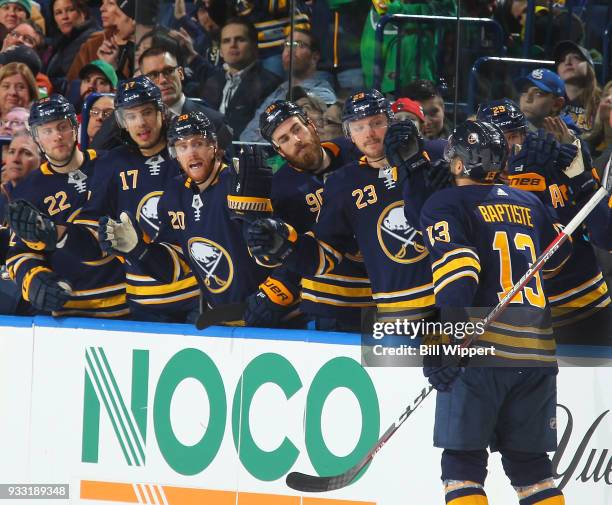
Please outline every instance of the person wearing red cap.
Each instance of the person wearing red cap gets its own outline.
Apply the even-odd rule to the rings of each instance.
[[[406,98],[399,98],[392,104],[391,108],[395,114],[395,118],[400,121],[409,120],[413,121],[419,132],[421,134],[425,120],[425,118],[422,105],[417,101]]]

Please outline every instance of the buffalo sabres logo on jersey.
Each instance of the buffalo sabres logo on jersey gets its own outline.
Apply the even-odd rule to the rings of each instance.
[[[162,156],[158,154],[158,155],[149,158],[145,161],[145,165],[149,166],[150,175],[155,176],[159,175],[161,171],[160,167],[165,161]]]
[[[69,173],[67,182],[72,185],[74,185],[78,193],[81,194],[87,190],[87,175],[82,172],[81,170],[77,169],[77,170]]]
[[[377,234],[380,246],[386,255],[395,262],[407,264],[419,261],[427,255],[427,251],[423,243],[421,232],[409,225],[405,217],[403,208],[404,204],[403,199],[387,206],[381,214],[378,220],[377,229]]]
[[[196,237],[189,240],[188,244],[189,254],[194,263],[198,267],[200,275],[205,285],[210,292],[216,294],[221,293],[228,289],[233,279],[234,268],[230,256],[224,248],[211,240]]]
[[[162,191],[156,191],[145,195],[140,202],[137,209],[137,219],[140,224],[145,224],[147,228],[152,228],[155,232],[159,230],[158,209],[158,203],[163,193]],[[147,232],[151,233],[150,230]]]

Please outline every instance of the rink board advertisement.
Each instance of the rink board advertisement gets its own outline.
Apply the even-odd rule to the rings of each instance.
[[[359,336],[286,331],[214,328],[199,333],[184,325],[161,325],[74,320],[54,321],[48,318],[22,319],[0,318],[0,474],[4,483],[70,483],[70,503],[120,503],[244,505],[401,505],[414,501],[423,505],[444,503],[440,482],[440,450],[432,447],[434,394],[417,409],[355,483],[344,489],[318,495],[303,495],[286,487],[284,478],[290,470],[323,475],[337,474],[354,465],[426,384],[419,368],[361,368]],[[560,446],[555,457],[555,469],[569,503],[612,504],[612,368],[579,367],[560,370],[557,422]],[[503,473],[497,453],[491,457],[486,488],[491,504],[510,505],[518,501]]]

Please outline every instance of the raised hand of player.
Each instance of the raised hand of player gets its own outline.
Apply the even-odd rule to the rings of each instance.
[[[19,199],[9,203],[7,211],[7,219],[10,226],[17,236],[25,242],[31,248],[38,250],[52,251],[56,249],[58,239],[58,235],[55,223],[47,216],[26,200]]]
[[[243,145],[237,157],[232,158],[232,165],[230,175],[230,188],[228,194],[228,204],[232,217],[249,221],[270,216],[272,212],[272,204],[270,199],[272,184],[272,171],[266,164],[267,157],[262,149],[257,146]]]
[[[293,246],[297,240],[297,233],[294,228],[281,220],[269,218],[259,219],[250,225],[247,231],[247,243],[252,255],[262,264],[269,264],[271,260],[275,262],[281,262],[285,260],[293,250]]]
[[[102,217],[99,221],[98,232],[98,238],[101,248],[105,253],[139,257],[146,249],[141,229],[135,219],[128,212],[122,212],[119,221],[114,220],[107,216]]]
[[[560,145],[556,140],[553,135],[539,129],[537,133],[528,133],[524,143],[520,146],[514,149],[509,158],[508,163],[508,172],[510,176],[521,175],[527,173],[535,173],[544,177],[548,183],[554,182],[555,172],[555,167],[559,154]]]
[[[22,291],[24,299],[29,301],[35,309],[45,312],[52,312],[61,309],[69,299],[71,294],[71,287],[69,283],[58,276],[50,270],[37,271],[34,268],[34,273],[26,275],[22,287]]]
[[[252,294],[246,299],[247,307],[243,318],[247,326],[258,327],[278,327],[290,314],[294,309],[297,297],[297,289],[293,287],[289,287],[284,283],[279,280],[269,276],[259,287],[258,291]]]
[[[428,160],[424,155],[424,141],[419,133],[415,124],[409,120],[404,120],[393,124],[387,128],[384,141],[385,156],[391,165],[405,171],[406,175],[409,177],[415,172],[428,164]]]

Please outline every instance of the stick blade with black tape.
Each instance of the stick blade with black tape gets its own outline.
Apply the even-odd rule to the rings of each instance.
[[[206,329],[210,326],[217,325],[234,321],[238,321],[242,319],[248,304],[244,302],[238,302],[218,306],[215,308],[207,310],[200,314],[195,325],[198,330]]]

